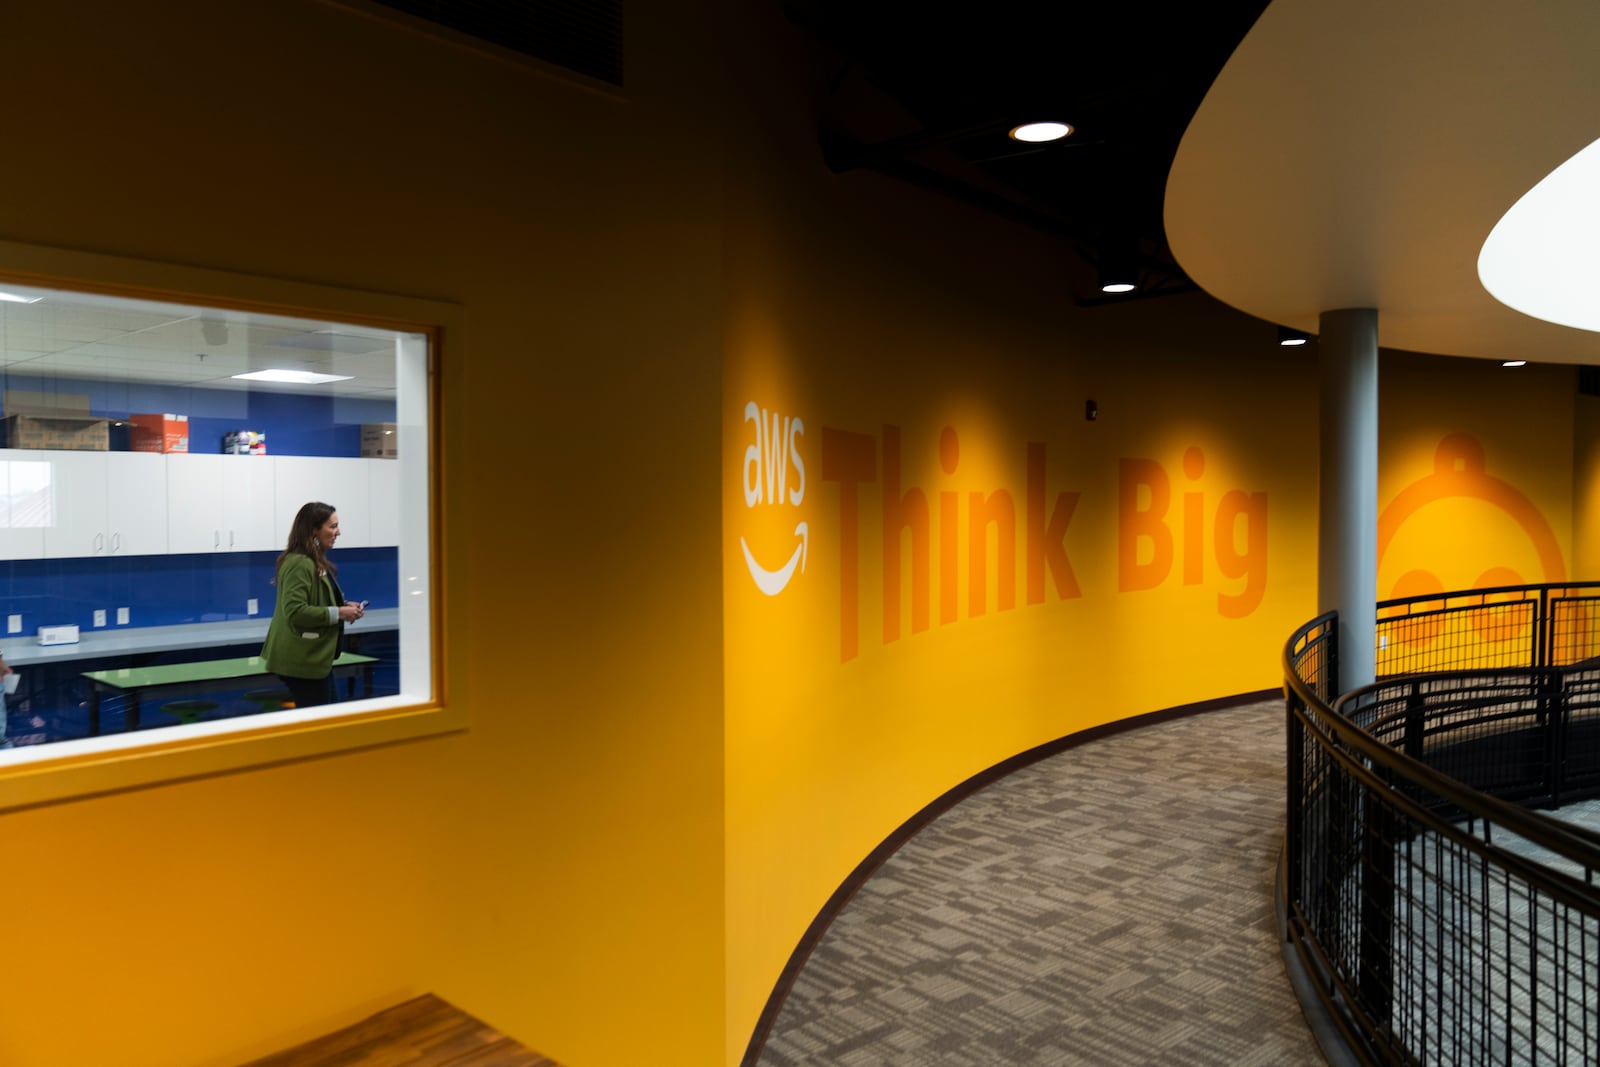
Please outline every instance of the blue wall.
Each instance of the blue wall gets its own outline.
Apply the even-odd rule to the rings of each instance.
[[[94,632],[93,611],[106,609],[108,624],[100,632],[136,627],[222,621],[247,618],[247,599],[257,598],[260,617],[270,617],[274,602],[273,568],[277,551],[245,553],[75,558],[0,562],[0,624],[9,613],[22,613],[22,635],[33,636],[41,625],[77,624],[83,633]],[[398,607],[397,548],[375,548],[335,548],[330,557],[338,568],[338,581],[348,599],[368,599],[374,609]],[[115,626],[116,608],[130,607],[130,624],[124,627]],[[0,625],[0,643],[7,636]]]

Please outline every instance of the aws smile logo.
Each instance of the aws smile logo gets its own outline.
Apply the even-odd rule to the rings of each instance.
[[[798,446],[806,430],[801,419],[770,412],[751,401],[744,407],[744,423],[753,424],[754,440],[746,447],[743,465],[743,490],[747,510],[761,507],[800,508],[805,498],[805,466]],[[769,568],[761,561],[744,536],[739,538],[747,568],[754,583],[766,596],[776,596],[786,588],[797,572],[805,571],[809,537],[808,523],[799,520],[792,531],[797,540],[788,559],[775,568]],[[764,554],[771,547],[762,545]]]

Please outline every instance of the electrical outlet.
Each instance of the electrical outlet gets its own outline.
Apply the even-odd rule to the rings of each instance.
[[[118,607],[116,619],[118,625],[127,625],[130,621],[130,609],[127,607]]]
[[[107,619],[107,612],[103,609],[96,609],[93,613],[93,625],[96,627],[105,627]]]
[[[22,614],[8,614],[7,631],[8,635],[22,632]]]
[[[253,616],[259,614],[259,606],[257,598],[247,598],[247,615]]]

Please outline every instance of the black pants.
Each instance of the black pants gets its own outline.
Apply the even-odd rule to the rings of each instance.
[[[335,702],[336,692],[331,674],[318,679],[310,679],[279,675],[280,680],[289,691],[296,707],[304,707],[315,706]]]

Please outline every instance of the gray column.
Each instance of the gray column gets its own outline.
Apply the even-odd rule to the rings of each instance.
[[[1339,690],[1343,693],[1374,681],[1375,650],[1378,390],[1377,310],[1357,308],[1322,312],[1318,342],[1320,369],[1320,467],[1318,581],[1318,612],[1339,611]]]

